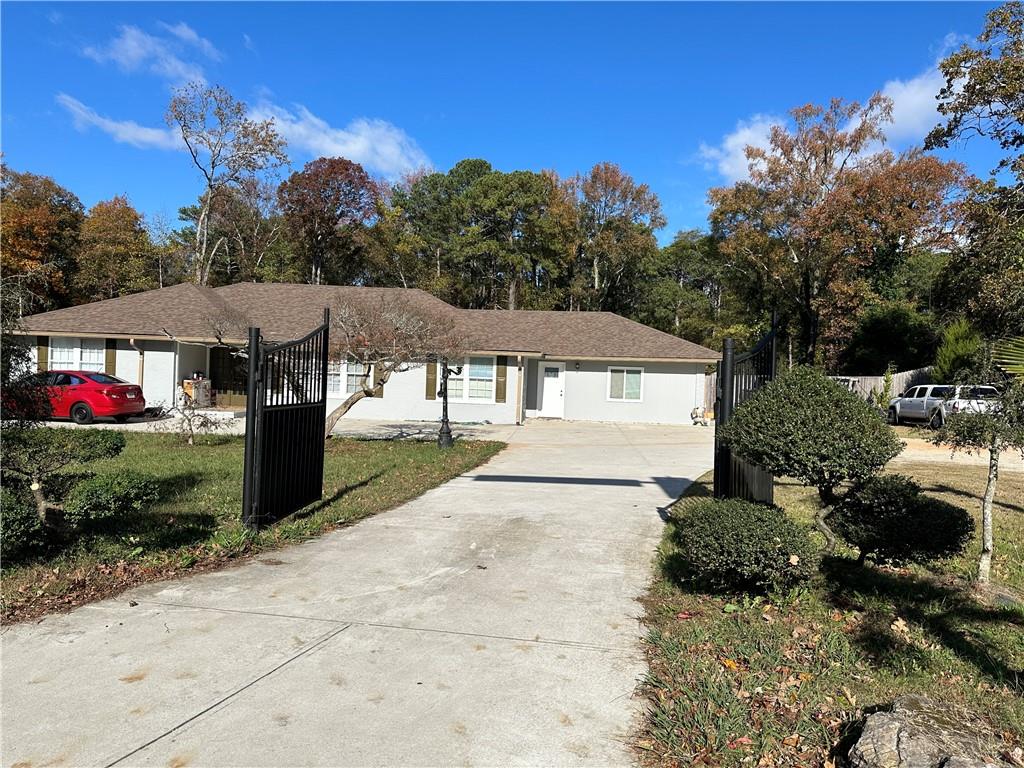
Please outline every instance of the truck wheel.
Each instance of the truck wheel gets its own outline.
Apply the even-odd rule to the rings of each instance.
[[[942,427],[944,423],[944,419],[943,414],[941,410],[936,410],[933,414],[929,423],[931,428],[936,430]]]
[[[70,416],[75,423],[83,425],[91,424],[94,420],[94,416],[90,407],[85,403],[77,403],[70,409]]]
[[[899,419],[898,412],[895,407],[890,407],[888,413],[888,422],[894,426],[899,424]]]

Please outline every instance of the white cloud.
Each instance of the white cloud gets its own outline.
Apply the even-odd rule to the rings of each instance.
[[[160,21],[160,26],[177,38],[183,42],[196,48],[205,56],[213,61],[219,61],[223,58],[223,54],[215,47],[211,41],[201,36],[192,28],[184,22],[172,25]]]
[[[147,127],[130,120],[120,121],[101,115],[80,101],[64,93],[59,93],[56,97],[57,102],[71,114],[75,126],[79,131],[84,131],[91,127],[97,128],[111,136],[115,141],[141,148],[154,148],[174,150],[182,148],[182,141],[176,133],[168,129]]]
[[[246,33],[243,33],[243,39],[244,45],[246,49],[252,52],[256,52],[256,47],[254,42],[250,35]]]
[[[147,33],[135,26],[127,25],[119,28],[119,34],[104,45],[83,48],[82,54],[100,63],[114,62],[123,72],[147,71],[178,84],[192,81],[205,82],[204,70],[198,63],[182,58],[185,46],[181,35],[191,33],[199,41],[207,42],[183,23],[173,28],[165,26],[173,34],[171,38],[158,37]],[[191,44],[203,48],[202,42],[193,42]]]
[[[429,158],[414,140],[399,127],[380,119],[357,118],[343,128],[335,128],[300,105],[291,112],[268,101],[263,101],[248,114],[254,120],[274,119],[277,130],[288,141],[288,150],[312,156],[341,156],[359,163],[369,170],[393,179],[406,172],[430,166]],[[131,120],[117,120],[101,114],[65,92],[56,95],[57,102],[69,112],[77,129],[83,131],[96,127],[118,142],[141,148],[179,150],[185,148],[177,131],[166,128],[147,127]]]
[[[717,146],[712,146],[702,142],[699,149],[699,154],[708,168],[714,168],[727,182],[732,183],[749,178],[749,167],[745,152],[746,146],[751,146],[766,149],[770,146],[769,141],[772,126],[786,123],[784,118],[766,114],[756,114],[748,120],[740,120],[733,131],[725,135]]]
[[[356,118],[343,128],[333,127],[301,105],[297,105],[290,111],[267,101],[261,101],[249,115],[254,119],[274,119],[277,129],[287,141],[290,149],[303,151],[313,156],[344,157],[392,179],[406,172],[430,166],[429,158],[413,138],[400,128],[382,119]]]

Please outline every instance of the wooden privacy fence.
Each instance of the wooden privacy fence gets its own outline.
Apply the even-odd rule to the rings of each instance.
[[[830,377],[846,386],[865,400],[870,400],[873,391],[880,393],[884,387],[884,376],[858,376],[836,376]],[[916,369],[894,373],[891,390],[891,396],[895,397],[915,385],[932,383],[931,367]],[[705,373],[704,398],[704,411],[713,413],[717,389],[717,372]]]

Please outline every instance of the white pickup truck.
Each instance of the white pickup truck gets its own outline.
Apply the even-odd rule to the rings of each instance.
[[[990,409],[992,400],[998,396],[998,392],[994,387],[986,385],[917,385],[889,401],[888,419],[891,424],[898,424],[905,421],[926,422],[935,429],[941,426],[950,415],[966,410],[980,412]]]

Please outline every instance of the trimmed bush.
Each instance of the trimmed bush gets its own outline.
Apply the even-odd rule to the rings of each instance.
[[[924,563],[961,554],[974,533],[974,521],[965,509],[922,494],[920,486],[908,477],[900,475],[886,475],[871,478],[852,489],[828,517],[829,522],[838,535],[851,546],[858,548],[861,562],[869,557],[875,561],[895,564]]]
[[[806,529],[793,521],[779,507],[762,505],[736,499],[703,499],[685,507],[676,519],[675,540],[681,556],[695,580],[716,589],[765,590],[788,588],[808,579],[814,571],[815,550]]]
[[[46,540],[45,532],[27,488],[18,483],[10,484],[6,483],[0,490],[0,556],[5,562],[19,560],[38,552],[44,547]]]
[[[829,505],[837,501],[835,491],[842,483],[863,481],[875,473],[902,450],[903,444],[877,411],[861,398],[840,386],[817,369],[802,366],[795,368],[769,383],[738,409],[722,432],[722,437],[735,453],[779,476],[793,477],[803,484],[817,489],[824,503]]]
[[[71,491],[65,503],[65,520],[74,527],[84,527],[91,523],[96,523],[142,511],[158,498],[158,485],[152,478],[131,471],[123,471],[116,474],[94,476],[79,483]]]

